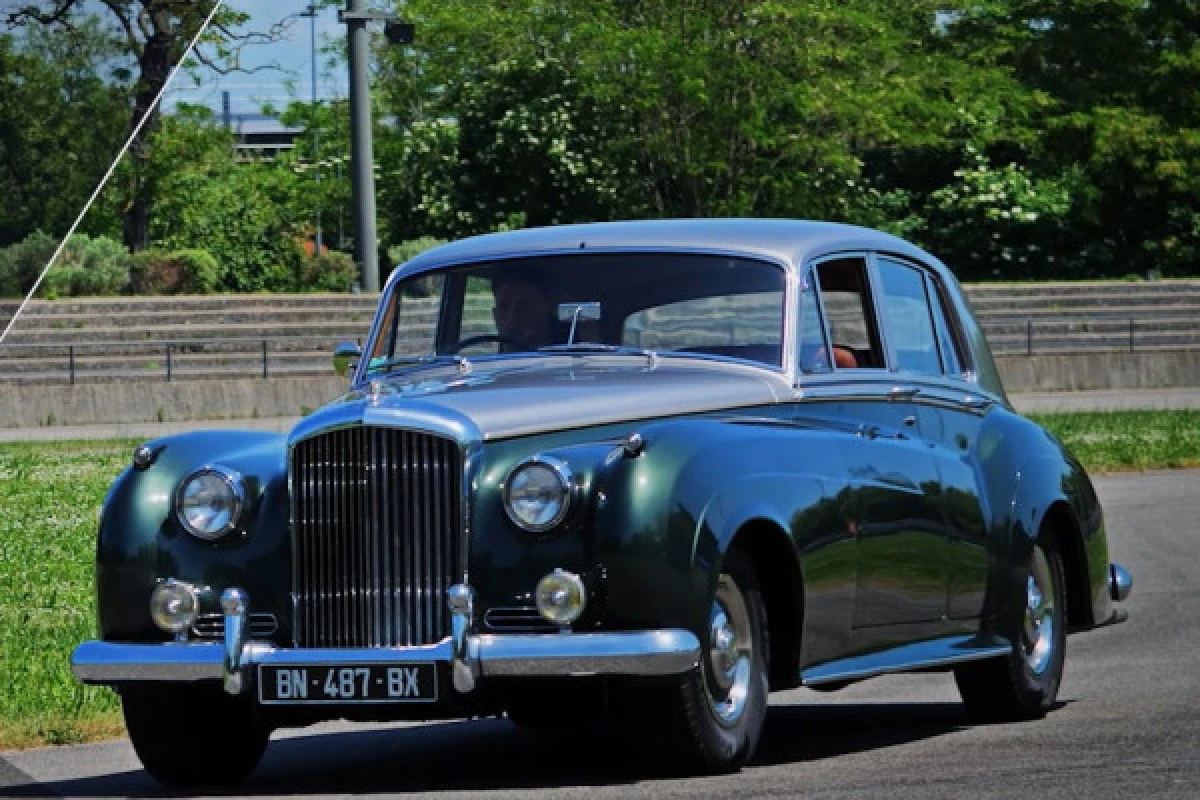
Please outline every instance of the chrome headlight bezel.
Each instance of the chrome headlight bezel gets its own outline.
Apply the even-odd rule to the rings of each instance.
[[[567,517],[572,507],[577,485],[573,474],[566,462],[552,456],[536,455],[523,460],[513,467],[503,485],[503,505],[508,516],[515,525],[526,532],[537,534],[546,533],[558,527]],[[514,483],[525,471],[532,469],[545,470],[557,480],[559,488],[559,509],[545,522],[534,522],[524,518],[515,509],[512,496]]]
[[[245,485],[242,475],[235,470],[219,465],[207,465],[187,474],[177,487],[174,498],[175,517],[184,530],[192,536],[204,542],[215,542],[223,539],[238,528],[246,503]],[[214,476],[226,487],[230,494],[230,518],[221,528],[210,531],[197,528],[190,523],[184,510],[185,492],[194,481],[205,476]]]

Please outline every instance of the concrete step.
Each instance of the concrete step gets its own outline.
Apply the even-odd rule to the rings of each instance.
[[[1177,291],[1200,291],[1200,279],[1187,278],[1153,281],[1060,281],[1009,283],[969,283],[962,286],[971,299],[999,296],[1064,296],[1099,294],[1129,296],[1145,293],[1167,293]]]
[[[978,315],[998,311],[1045,310],[1092,310],[1115,306],[1138,308],[1149,308],[1161,305],[1169,305],[1190,308],[1200,308],[1200,292],[1190,293],[1120,295],[1116,294],[1086,295],[1067,297],[1035,296],[1014,296],[971,300],[971,306]]]
[[[253,324],[209,325],[149,325],[138,328],[127,328],[107,326],[82,329],[40,329],[30,330],[14,329],[5,341],[6,345],[45,343],[50,344],[62,344],[96,342],[148,341],[161,342],[194,339],[272,339],[292,336],[319,337],[353,340],[366,337],[369,332],[369,323],[340,322],[335,321],[323,323],[279,323],[267,325]]]
[[[184,310],[220,310],[235,307],[244,309],[273,308],[374,310],[379,302],[377,294],[239,294],[219,295],[127,297],[87,298],[73,298],[53,301],[33,300],[27,306],[23,315],[39,316],[45,314],[89,315],[128,311],[147,313],[168,312]],[[6,304],[0,304],[1,311]]]
[[[1200,319],[1200,305],[1172,304],[1155,304],[1144,306],[1117,305],[1089,308],[1030,308],[996,309],[983,311],[976,310],[976,317],[982,324],[1011,322],[1030,319],[1036,322],[1047,320],[1068,319],[1124,319],[1127,323],[1128,319]]]
[[[224,309],[186,310],[157,312],[151,315],[138,311],[126,311],[86,316],[62,313],[47,314],[31,317],[23,316],[15,329],[24,333],[45,330],[90,330],[98,328],[142,329],[149,323],[159,327],[169,326],[192,327],[238,325],[319,324],[334,321],[369,328],[374,314],[373,310],[353,309],[270,308],[255,309],[232,306]],[[431,307],[429,314],[431,320],[437,310]]]
[[[1025,335],[1031,330],[1033,336],[1046,335],[1071,336],[1092,333],[1123,333],[1128,337],[1131,318],[1112,318],[1089,318],[1051,319],[997,321],[987,320],[982,322],[983,329],[989,337],[1007,335]],[[1200,339],[1200,315],[1193,317],[1154,319],[1133,319],[1133,328],[1135,335],[1149,331],[1177,333],[1190,333]]]

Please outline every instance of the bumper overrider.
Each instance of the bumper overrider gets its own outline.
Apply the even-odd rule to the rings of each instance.
[[[318,667],[324,665],[383,664],[449,664],[456,692],[471,693],[482,676],[514,677],[527,676],[556,677],[599,675],[664,676],[686,673],[699,665],[700,643],[692,631],[673,629],[599,633],[500,634],[471,634],[474,595],[469,587],[457,584],[448,591],[453,635],[437,643],[423,646],[343,649],[331,648],[284,648],[248,638],[246,593],[236,588],[226,589],[221,596],[224,625],[224,642],[179,641],[158,643],[83,642],[72,654],[72,671],[79,680],[93,684],[119,684],[133,682],[183,682],[221,680],[227,692],[236,696],[248,690],[252,669],[261,666]]]

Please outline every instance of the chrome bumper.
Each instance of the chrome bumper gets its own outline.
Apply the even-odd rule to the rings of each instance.
[[[1131,574],[1120,564],[1114,562],[1109,565],[1109,585],[1110,597],[1117,602],[1124,602],[1131,593],[1133,582]]]
[[[469,635],[472,607],[469,589],[456,586],[450,597],[453,635],[435,644],[416,647],[356,649],[293,649],[245,639],[246,597],[237,589],[226,590],[222,597],[225,625],[225,642],[174,642],[146,644],[87,641],[77,647],[71,656],[72,673],[84,683],[109,684],[140,681],[182,682],[220,679],[230,694],[241,694],[248,686],[247,674],[258,665],[318,666],[323,665],[449,663],[455,689],[463,694],[474,689],[479,676],[575,676],[600,675],[659,676],[685,673],[699,665],[700,644],[693,632],[677,629],[603,633],[588,633]]]

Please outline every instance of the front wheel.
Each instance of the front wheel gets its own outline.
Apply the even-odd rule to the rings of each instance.
[[[667,691],[665,722],[671,726],[674,742],[688,766],[706,772],[726,772],[738,769],[755,753],[764,725],[768,695],[768,638],[767,617],[755,570],[749,558],[735,548],[727,554],[711,607],[700,667],[687,675],[679,686]]]
[[[121,696],[126,727],[134,748],[147,773],[167,786],[219,786],[239,783],[251,773],[261,760],[269,738],[269,729],[254,719],[250,700],[228,696],[219,686],[194,684],[178,686],[135,686],[124,689]]]
[[[980,721],[1006,721],[1039,718],[1052,708],[1056,700],[1065,665],[1067,615],[1065,573],[1060,550],[1053,534],[1047,530],[1035,543],[1025,579],[1024,609],[1019,628],[1015,633],[1013,652],[1004,658],[962,665],[955,672],[956,681],[969,714]]]

